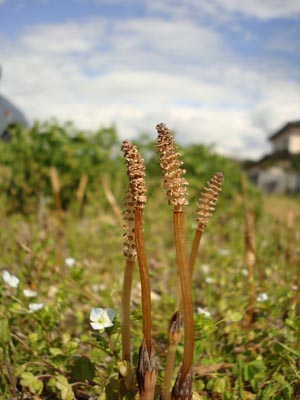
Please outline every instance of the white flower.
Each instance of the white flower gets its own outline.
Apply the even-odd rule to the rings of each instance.
[[[202,271],[207,274],[210,272],[210,265],[208,264],[203,264],[202,267]]]
[[[212,317],[211,316],[211,315],[210,311],[206,308],[198,307],[197,309],[197,313],[201,315],[205,315],[208,318]]]
[[[109,308],[104,309],[102,308],[94,308],[91,310],[90,317],[90,323],[93,329],[96,330],[102,330],[109,327],[113,326],[113,322],[112,322],[115,316],[115,312],[113,309]]]
[[[222,256],[226,256],[230,254],[230,250],[225,248],[221,249],[219,249],[218,253]]]
[[[23,293],[25,296],[30,298],[35,297],[37,296],[37,292],[33,290],[29,289],[23,289]]]
[[[242,275],[247,276],[248,276],[248,270],[245,268],[244,267],[241,271]]]
[[[7,270],[4,270],[2,274],[3,279],[5,283],[6,283],[10,286],[15,288],[17,287],[19,283],[19,279],[15,276],[10,274]]]
[[[65,260],[65,264],[69,267],[71,268],[75,265],[76,261],[75,259],[71,257],[67,257]]]
[[[268,300],[268,296],[267,293],[263,293],[259,294],[256,300],[259,302],[264,302]]]
[[[213,278],[209,276],[205,277],[205,281],[208,285],[209,284],[213,283]]]
[[[30,303],[29,306],[29,313],[32,313],[38,311],[44,307],[44,303]]]

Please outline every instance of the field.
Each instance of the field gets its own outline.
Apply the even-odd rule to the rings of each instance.
[[[121,315],[123,277],[126,260],[123,254],[124,201],[128,180],[118,138],[113,127],[101,130],[87,139],[72,126],[59,127],[55,122],[36,126],[29,132],[19,128],[12,132],[12,142],[0,144],[0,216],[1,269],[0,292],[0,399],[98,399],[139,398],[132,369],[137,367],[139,349],[143,336],[143,314],[139,268],[135,267],[132,286],[130,323],[131,335],[132,364],[122,358]],[[214,154],[213,150],[194,145],[180,150],[189,183],[188,195],[189,205],[185,206],[187,244],[189,252],[197,224],[195,220],[199,193],[215,172],[220,171],[224,174],[224,183],[215,209],[202,236],[192,279],[195,338],[193,366],[193,399],[300,399],[299,351],[300,337],[300,216],[299,199],[263,196],[247,182],[239,166]],[[180,290],[173,227],[172,210],[165,194],[154,142],[146,136],[141,136],[135,141],[145,160],[147,192],[143,226],[151,290],[152,336],[157,362],[156,399],[163,387],[168,345],[168,323],[177,308]],[[111,324],[101,330],[93,329],[90,322],[91,309],[99,307],[116,311]],[[174,371],[171,378],[173,385],[184,356],[184,342],[182,337],[176,348]]]

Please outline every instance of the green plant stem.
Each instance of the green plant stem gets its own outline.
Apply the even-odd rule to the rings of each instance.
[[[122,356],[123,360],[131,361],[130,331],[130,310],[131,290],[135,264],[135,260],[126,258],[126,261],[123,282],[123,287],[121,305],[121,312],[122,324],[121,328],[122,342]]]
[[[183,361],[181,371],[180,383],[182,383],[192,367],[194,347],[194,320],[193,309],[192,290],[191,281],[188,263],[188,258],[185,231],[185,219],[182,209],[176,210],[175,208],[173,215],[174,234],[179,276],[181,284],[182,307],[184,323],[184,350]]]
[[[169,344],[167,352],[166,363],[164,371],[163,395],[163,400],[170,400],[171,398],[171,394],[170,390],[174,364],[177,346],[177,344]]]
[[[162,400],[171,400],[171,394],[170,390],[175,358],[176,353],[176,349],[181,337],[181,328],[183,319],[181,311],[176,311],[171,318],[169,322],[168,331],[169,346],[168,347],[167,354],[166,363],[164,371],[164,378],[162,394]]]
[[[151,305],[150,282],[146,256],[144,239],[143,226],[143,208],[136,208],[135,213],[135,235],[137,256],[140,274],[141,286],[142,311],[143,321],[143,332],[146,348],[149,355],[151,352]]]

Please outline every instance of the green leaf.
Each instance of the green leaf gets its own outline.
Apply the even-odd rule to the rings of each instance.
[[[215,381],[214,385],[213,392],[218,393],[224,393],[224,392],[226,388],[226,379],[224,378],[216,378]]]
[[[52,355],[55,356],[63,354],[62,350],[59,348],[50,348],[50,350],[49,350]]]
[[[31,393],[36,394],[41,394],[44,386],[42,381],[37,377],[32,374],[33,373],[27,372],[25,372],[21,374],[21,380],[20,382],[22,386],[27,387],[28,387]]]
[[[62,400],[74,400],[75,398],[74,393],[71,386],[68,381],[63,375],[60,375],[56,377],[56,388],[60,391]]]
[[[243,317],[241,313],[239,312],[232,312],[228,313],[228,318],[233,322],[239,322]]]
[[[81,381],[83,382],[87,381],[91,381],[94,379],[96,370],[94,365],[89,358],[88,358],[84,356],[77,356],[79,357],[74,357],[71,361],[69,368],[70,373],[72,378],[72,381]]]
[[[124,379],[124,384],[127,390],[133,390],[135,387],[136,382],[135,375],[135,371],[129,361],[123,360],[124,361],[120,361],[117,363],[119,372],[122,376]]]

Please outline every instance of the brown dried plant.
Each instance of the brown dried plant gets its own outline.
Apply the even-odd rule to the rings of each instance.
[[[174,237],[177,259],[178,270],[181,286],[182,308],[184,327],[184,349],[183,360],[180,371],[172,390],[172,398],[177,399],[189,399],[192,395],[192,370],[194,346],[194,321],[192,291],[189,267],[187,245],[186,241],[185,218],[183,210],[183,206],[189,204],[186,198],[188,181],[181,176],[186,172],[180,168],[183,163],[179,158],[180,154],[177,151],[177,145],[170,130],[162,123],[156,126],[158,136],[157,153],[158,151],[160,165],[164,176],[164,186],[168,199],[169,204],[173,206],[173,221]]]
[[[296,277],[295,284],[296,288],[296,292],[294,297],[295,307],[295,314],[299,319],[300,315],[300,258],[297,263]]]
[[[143,325],[143,341],[140,349],[138,366],[137,371],[137,377],[140,395],[140,399],[151,400],[154,398],[154,391],[157,373],[157,369],[151,335],[151,308],[150,285],[143,230],[143,212],[147,198],[146,199],[145,169],[143,161],[136,148],[132,143],[127,140],[123,142],[122,150],[124,154],[129,182],[130,204],[134,213],[134,231],[135,243],[136,254],[140,272],[141,288]],[[127,245],[131,246],[132,239],[129,237],[130,241]],[[125,245],[125,252],[129,250]]]
[[[190,278],[192,278],[195,263],[202,235],[215,209],[218,197],[221,191],[221,187],[224,179],[222,172],[217,172],[206,185],[200,194],[198,205],[196,222],[198,222],[193,241],[189,261]],[[170,396],[169,389],[172,377],[176,350],[177,345],[180,340],[180,336],[182,321],[181,311],[177,311],[172,317],[169,324],[169,346],[167,352],[167,357],[165,370],[163,390],[161,397],[165,400],[169,400]],[[174,339],[170,341],[170,336],[174,329],[174,325],[179,329],[175,336],[176,340],[176,345]],[[179,310],[182,310],[181,300],[179,300]]]
[[[121,327],[122,353],[123,367],[120,371],[120,383],[119,398],[123,398],[124,395],[135,387],[135,382],[133,370],[131,362],[130,322],[130,308],[132,284],[137,254],[136,249],[134,227],[134,205],[130,189],[128,188],[125,198],[125,204],[123,213],[124,227],[123,225],[124,235],[123,254],[125,258],[125,266],[123,280],[123,284],[121,304]]]
[[[213,176],[207,183],[200,195],[198,203],[197,216],[196,220],[198,223],[195,233],[192,245],[189,261],[190,274],[192,276],[195,263],[202,235],[208,223],[210,218],[215,210],[216,205],[221,188],[224,178],[222,172],[216,172]]]
[[[250,211],[248,204],[248,183],[244,175],[241,182],[242,184],[242,192],[244,203],[244,213],[245,229],[244,233],[245,247],[245,264],[247,268],[248,272],[249,301],[249,304],[246,316],[245,317],[244,323],[246,327],[250,327],[254,321],[255,303],[256,291],[255,287],[254,274],[254,269],[256,265],[256,259],[257,261],[256,252],[255,240],[254,225],[254,213]],[[262,275],[261,277],[261,287],[263,284]]]
[[[254,232],[254,215],[247,210],[245,213],[245,263],[248,270],[249,297],[249,305],[247,313],[246,322],[250,327],[253,322],[254,318],[255,296],[254,268],[256,263],[255,237]]]
[[[57,168],[51,165],[50,170],[50,178],[52,189],[54,194],[56,210],[56,215],[57,235],[56,258],[56,265],[62,265],[63,256],[62,256],[64,244],[64,215],[61,196],[61,188],[59,174]]]
[[[215,174],[202,191],[199,200],[196,219],[198,223],[194,238],[190,258],[188,255],[185,224],[184,207],[189,202],[186,198],[188,182],[183,176],[186,172],[181,167],[183,163],[180,159],[176,144],[171,131],[162,123],[156,126],[158,134],[157,150],[159,157],[159,161],[164,177],[164,185],[169,203],[173,208],[173,227],[178,269],[181,288],[181,299],[179,308],[173,315],[169,323],[168,332],[169,345],[167,356],[162,394],[160,398],[165,400],[174,399],[188,400],[192,398],[192,370],[194,346],[194,317],[191,280],[197,253],[202,235],[215,208],[223,180],[223,175],[219,172]],[[146,201],[145,170],[143,161],[136,148],[130,141],[124,141],[122,146],[129,179],[129,185],[125,200],[125,209],[123,213],[124,225],[124,246],[123,251],[126,261],[123,284],[122,305],[122,356],[126,366],[126,374],[131,364],[130,333],[130,298],[135,258],[137,258],[140,272],[142,299],[143,331],[143,340],[140,348],[137,372],[140,399],[152,400],[154,397],[157,369],[154,350],[151,337],[151,319],[150,286],[143,231],[143,212]],[[184,351],[182,364],[171,392],[170,391],[176,348],[180,340],[182,323],[184,327]],[[125,374],[120,380],[120,398],[130,389],[125,383]],[[134,383],[129,378],[129,384]]]

